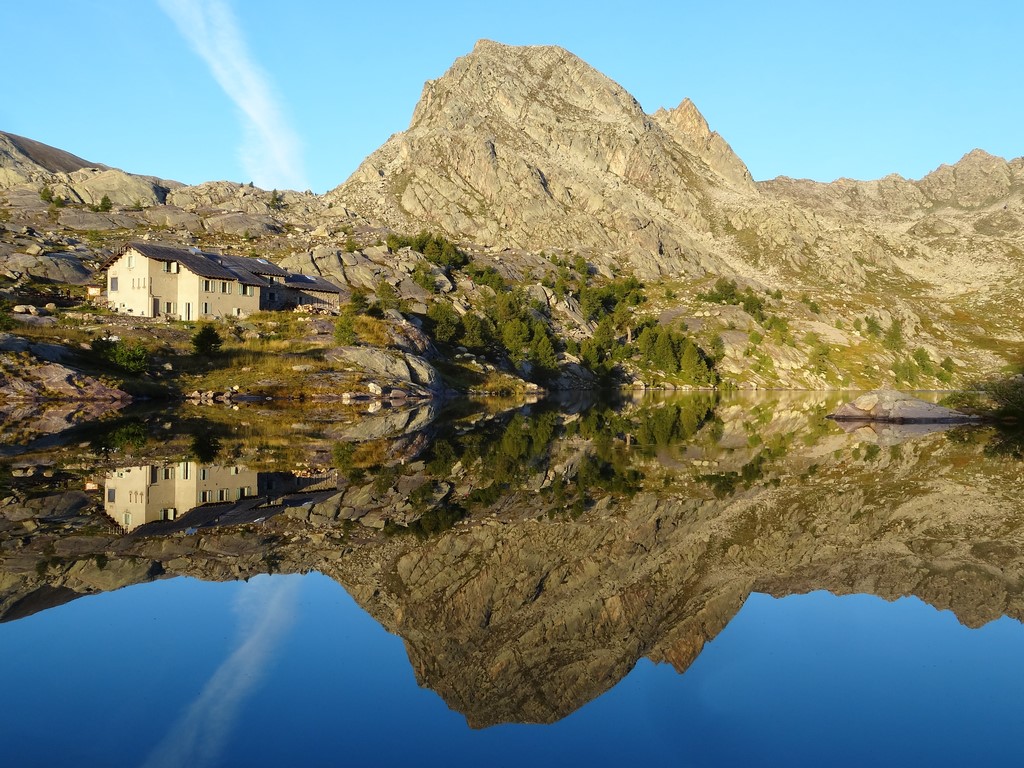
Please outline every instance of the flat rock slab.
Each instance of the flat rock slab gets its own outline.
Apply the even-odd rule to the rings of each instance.
[[[876,390],[865,394],[837,409],[829,418],[839,421],[887,422],[904,424],[909,423],[930,423],[934,424],[969,423],[979,421],[979,417],[966,414],[922,400],[905,393],[889,390]]]

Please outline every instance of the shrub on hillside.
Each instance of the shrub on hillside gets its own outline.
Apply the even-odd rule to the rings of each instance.
[[[119,340],[104,338],[91,341],[91,349],[104,361],[133,375],[139,375],[148,369],[150,361],[149,351],[140,343],[130,343]]]
[[[211,356],[218,352],[222,346],[223,340],[218,331],[210,324],[203,324],[200,328],[191,338],[191,344],[196,354],[204,356]]]

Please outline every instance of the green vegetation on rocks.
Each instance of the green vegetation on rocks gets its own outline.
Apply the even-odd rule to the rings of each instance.
[[[150,364],[150,354],[144,345],[138,342],[127,342],[119,339],[101,338],[94,340],[91,344],[92,350],[104,361],[132,375],[138,375],[145,372]]]

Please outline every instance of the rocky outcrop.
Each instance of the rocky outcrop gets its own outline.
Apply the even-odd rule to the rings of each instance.
[[[19,278],[23,276],[74,285],[82,285],[90,282],[93,272],[83,264],[80,254],[73,252],[61,252],[30,254],[17,252],[6,254],[0,248],[0,270],[12,277]]]
[[[375,386],[380,391],[373,393],[379,395],[385,394],[381,385],[414,393],[419,396],[430,396],[443,393],[446,389],[438,373],[430,363],[418,356],[403,352],[367,347],[342,347],[331,351],[326,356],[328,360],[350,366],[370,376],[373,380],[371,387]]]
[[[31,139],[0,131],[0,168],[7,169],[17,172],[23,180],[31,172],[44,171],[52,173],[70,173],[85,168],[103,168],[104,166],[85,160],[70,153]]]
[[[203,223],[201,217],[196,214],[169,204],[147,208],[143,213],[145,220],[154,225],[171,229],[183,230],[190,233],[203,232]]]
[[[280,231],[280,226],[272,217],[240,213],[219,213],[203,219],[204,227],[211,232],[247,238]]]
[[[666,132],[682,146],[705,162],[710,170],[722,179],[729,187],[748,194],[757,194],[757,189],[749,171],[745,165],[728,144],[718,133],[711,130],[706,120],[691,100],[687,98],[677,107],[671,110],[659,109],[651,116]]]
[[[831,414],[830,418],[840,421],[861,421],[903,423],[965,423],[978,420],[979,418],[922,400],[906,393],[889,390],[878,390],[862,395],[853,401],[843,405]]]
[[[980,208],[1006,199],[1015,190],[1019,191],[1024,184],[1024,157],[1011,162],[977,149],[968,153],[954,165],[943,165],[925,177],[916,185],[929,200],[936,204],[973,208]]]
[[[295,203],[305,196],[289,191],[278,193],[257,188],[250,184],[246,185],[224,181],[214,181],[192,186],[184,186],[173,190],[168,194],[167,203],[193,212],[205,209],[215,209],[222,212],[242,213],[255,216],[267,216],[284,209],[290,203]]]
[[[80,208],[64,208],[59,213],[59,222],[61,226],[71,230],[82,231],[104,231],[134,229],[137,220],[132,216],[124,213],[102,213]]]
[[[163,203],[173,182],[167,182],[155,178],[131,174],[115,169],[98,171],[86,170],[71,173],[65,183],[73,194],[79,201],[88,205],[99,205],[105,196],[116,206],[125,206],[146,207]]]
[[[0,334],[0,389],[3,393],[2,399],[9,401],[67,400],[118,403],[124,404],[131,401],[130,395],[56,362],[44,362],[31,353],[33,348],[24,339],[6,334]],[[48,357],[52,357],[52,351],[44,351]]]

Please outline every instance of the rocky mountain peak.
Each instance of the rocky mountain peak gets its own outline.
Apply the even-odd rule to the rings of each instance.
[[[434,229],[453,237],[498,247],[572,249],[610,254],[643,275],[697,273],[722,266],[703,240],[712,227],[705,214],[712,208],[707,199],[717,188],[754,190],[746,169],[716,133],[696,138],[669,120],[664,124],[646,113],[628,91],[569,52],[556,46],[509,46],[483,40],[440,78],[426,84],[408,130],[394,136],[362,164],[348,181],[327,197],[400,230]],[[695,122],[700,113],[684,105],[676,120]]]
[[[467,127],[486,126],[497,128],[509,120],[509,128],[550,119],[643,120],[641,105],[620,86],[565,49],[555,46],[512,46],[481,39],[469,54],[458,59],[442,78],[426,82],[421,100],[415,110],[410,128],[435,127],[451,130]]]
[[[1024,167],[1019,162],[1013,163],[979,149],[973,149],[952,165],[942,165],[919,182],[919,186],[926,196],[936,203],[970,209],[983,207],[1004,199],[1015,189],[1020,190],[1024,185]]]

